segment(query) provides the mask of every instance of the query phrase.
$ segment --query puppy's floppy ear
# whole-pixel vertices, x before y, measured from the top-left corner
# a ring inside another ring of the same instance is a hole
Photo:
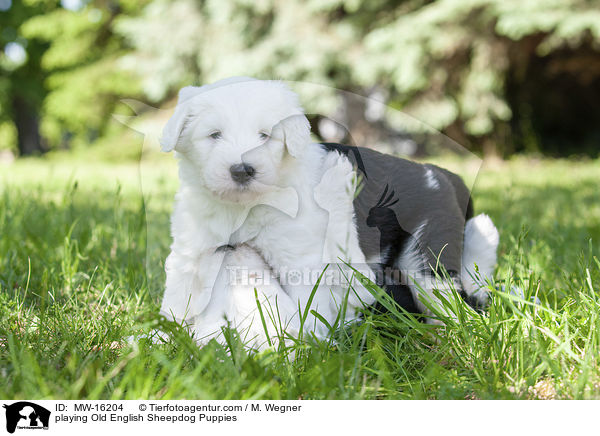
[[[308,143],[310,143],[310,124],[304,114],[297,114],[286,118],[280,121],[273,130],[273,136],[283,141],[290,155],[298,158]]]
[[[202,91],[200,87],[187,86],[181,89],[178,95],[178,102],[174,113],[165,126],[160,141],[162,152],[170,152],[176,147],[187,120],[191,106],[189,100],[201,93]]]

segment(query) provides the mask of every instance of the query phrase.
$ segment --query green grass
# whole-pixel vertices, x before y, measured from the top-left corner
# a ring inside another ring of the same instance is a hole
[[[456,309],[460,323],[449,320],[446,328],[432,328],[393,308],[386,314],[367,314],[364,323],[348,326],[336,334],[336,343],[301,343],[291,349],[248,355],[232,331],[226,348],[213,343],[199,350],[184,330],[157,317],[164,279],[163,267],[169,244],[168,220],[177,178],[170,162],[144,165],[141,180],[137,165],[112,165],[94,162],[25,160],[1,168],[0,184],[0,398],[132,399],[141,398],[298,399],[334,399],[600,398],[600,269],[598,243],[600,239],[599,161],[575,162],[520,159],[481,170],[474,188],[476,211],[489,213],[502,233],[496,282],[521,286],[529,297],[536,294],[542,301],[540,307],[495,291],[488,313],[481,317],[459,304]],[[173,334],[171,344],[153,345],[146,341],[130,346],[123,339],[133,333],[148,332],[157,327]],[[451,168],[468,175],[471,163],[447,162]]]

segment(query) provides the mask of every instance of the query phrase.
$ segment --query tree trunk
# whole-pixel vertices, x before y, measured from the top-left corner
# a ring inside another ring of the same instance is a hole
[[[24,156],[44,153],[45,149],[42,144],[39,128],[39,118],[37,113],[33,107],[29,104],[20,96],[14,96],[13,101],[14,121],[17,133],[19,155]]]

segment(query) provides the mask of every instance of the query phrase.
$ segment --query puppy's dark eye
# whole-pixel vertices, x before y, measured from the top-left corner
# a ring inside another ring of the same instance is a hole
[[[215,131],[208,136],[216,140],[221,138],[222,136],[221,132],[219,131]]]
[[[262,141],[266,140],[270,138],[270,135],[264,132],[259,132],[259,136]]]

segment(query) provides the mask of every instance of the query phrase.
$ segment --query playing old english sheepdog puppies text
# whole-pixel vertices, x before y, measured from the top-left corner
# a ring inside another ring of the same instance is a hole
[[[324,339],[330,332],[330,326],[357,319],[365,305],[375,304],[375,297],[357,278],[356,270],[385,288],[399,303],[424,313],[429,322],[437,322],[426,305],[438,304],[434,289],[443,294],[456,288],[472,306],[485,306],[488,292],[481,285],[494,271],[499,233],[486,215],[473,216],[469,192],[459,177],[436,166],[419,164],[362,148],[310,141],[310,126],[296,95],[282,82],[233,77],[202,87],[183,87],[174,113],[165,127],[161,141],[163,151],[175,151],[179,166],[180,184],[171,221],[172,245],[166,264],[166,286],[161,309],[162,315],[187,325],[199,344],[214,338],[222,341],[222,326],[235,327],[248,345],[260,348],[286,335],[298,335],[303,314],[303,331]]]

